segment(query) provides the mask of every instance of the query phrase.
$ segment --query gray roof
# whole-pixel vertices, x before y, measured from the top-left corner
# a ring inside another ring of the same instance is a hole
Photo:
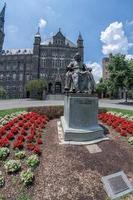
[[[33,49],[27,48],[29,49],[25,48],[27,49],[10,49],[4,50],[2,51],[2,55],[20,55],[27,54],[25,55],[29,54],[33,54]]]
[[[53,44],[53,37],[50,38],[41,43],[41,45],[49,45],[49,43]],[[65,37],[65,42],[66,46],[68,43],[70,47],[77,47],[73,42],[66,38]]]

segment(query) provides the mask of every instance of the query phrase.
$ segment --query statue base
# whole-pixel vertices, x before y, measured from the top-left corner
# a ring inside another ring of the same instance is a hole
[[[64,115],[65,116],[61,117],[61,122],[64,134],[64,140],[67,141],[75,141],[80,142],[87,141],[91,141],[104,138],[105,140],[106,136],[104,135],[104,131],[102,127],[98,125],[98,121],[97,117],[98,111],[98,99],[97,97],[82,93],[80,94],[74,93],[76,94],[71,94],[65,95],[64,106]]]

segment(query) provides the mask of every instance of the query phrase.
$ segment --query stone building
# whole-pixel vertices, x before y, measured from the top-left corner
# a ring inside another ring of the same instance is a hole
[[[41,41],[41,36],[38,29],[38,31],[34,38],[33,48],[27,49],[16,49],[4,50],[2,49],[4,40],[4,29],[5,5],[0,14],[0,52],[1,50],[0,59],[0,85],[4,87],[7,92],[7,96],[10,98],[24,98],[29,96],[25,89],[26,83],[30,80],[41,78],[42,79],[46,79],[48,84],[48,93],[56,94],[64,92],[64,83],[65,77],[66,67],[73,59],[75,53],[79,52],[84,61],[84,49],[83,40],[81,34],[79,34],[76,45],[72,42],[63,35],[60,29],[54,36],[44,41]]]

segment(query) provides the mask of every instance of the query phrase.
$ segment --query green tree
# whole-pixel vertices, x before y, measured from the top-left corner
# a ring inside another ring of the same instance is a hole
[[[6,98],[6,91],[1,85],[0,88],[0,99]]]
[[[107,92],[107,85],[108,87],[107,81],[103,81],[102,77],[99,82],[96,86],[96,91],[99,97],[102,98],[106,96]]]
[[[108,84],[109,86],[110,94],[115,97],[119,96],[118,95],[118,92],[119,88],[124,89],[122,90],[128,91],[133,83],[132,77],[133,69],[133,63],[125,59],[125,55],[118,54],[116,55],[112,55],[110,58],[109,64],[108,65],[108,69],[110,73],[109,84]]]
[[[47,89],[47,84],[46,80],[42,79],[44,80],[40,79],[36,79],[38,80],[33,80],[29,81],[26,85],[26,92],[27,90],[30,94],[30,97],[40,99],[42,99],[43,93],[43,91]]]

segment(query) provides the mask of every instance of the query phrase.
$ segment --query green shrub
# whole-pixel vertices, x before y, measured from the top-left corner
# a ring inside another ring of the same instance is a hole
[[[25,151],[19,151],[15,153],[15,155],[18,159],[22,159],[26,157],[26,155]]]
[[[19,171],[21,168],[21,164],[19,160],[10,160],[6,162],[4,166],[7,172],[10,173],[11,171],[11,173]]]
[[[6,200],[6,198],[0,195],[0,200]]]
[[[133,145],[133,137],[131,137],[128,139],[128,143],[132,145]]]
[[[3,178],[1,171],[0,173],[0,187],[3,187],[5,183],[5,181],[4,176]]]
[[[28,166],[34,168],[36,168],[39,164],[39,159],[37,155],[32,155],[28,158],[27,162]]]
[[[32,183],[34,179],[34,175],[32,171],[30,170],[32,169],[27,169],[29,170],[23,171],[22,171],[20,175],[21,181],[25,184],[23,185],[28,185]]]
[[[30,112],[34,112],[38,113],[42,115],[45,115],[49,118],[48,119],[52,120],[50,119],[60,118],[63,114],[64,110],[64,106],[42,106],[40,107],[32,107],[27,109],[29,113]]]
[[[99,115],[101,113],[106,113],[108,111],[107,108],[99,108],[98,111]]]
[[[4,147],[0,148],[0,160],[6,159],[8,156],[10,152],[8,148],[7,147]]]
[[[42,99],[44,89],[46,92],[47,87],[47,83],[46,80],[42,79],[37,79],[35,80],[30,80],[26,85],[26,91],[30,93],[30,97],[33,98]]]

